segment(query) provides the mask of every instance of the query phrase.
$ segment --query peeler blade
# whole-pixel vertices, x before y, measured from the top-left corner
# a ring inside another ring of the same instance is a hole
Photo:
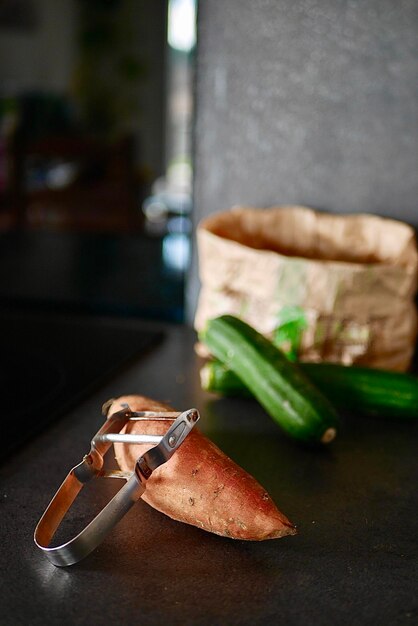
[[[136,415],[128,407],[109,417],[92,440],[90,452],[69,473],[46,509],[35,529],[34,540],[38,547],[55,566],[67,566],[78,562],[85,557],[100,544],[109,532],[139,499],[146,489],[146,482],[156,468],[169,460],[181,445],[200,417],[198,409],[190,409],[178,414],[169,414]],[[102,477],[122,478],[128,481],[90,523],[72,539],[59,546],[50,546],[53,537],[84,485],[93,479]],[[103,457],[113,442],[132,443],[144,443],[144,436],[140,435],[134,436],[134,440],[127,435],[119,433],[124,425],[135,416],[144,419],[170,419],[174,421],[164,436],[153,436],[153,441],[158,441],[157,445],[149,450],[138,459],[135,466],[135,471],[131,474],[116,471],[106,472],[103,468]]]

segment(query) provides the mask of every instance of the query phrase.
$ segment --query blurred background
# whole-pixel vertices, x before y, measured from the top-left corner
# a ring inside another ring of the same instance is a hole
[[[74,406],[90,390],[165,339],[160,322],[192,323],[200,292],[197,246],[192,243],[197,224],[207,216],[235,205],[255,206],[302,205],[338,213],[370,213],[403,220],[417,228],[418,165],[418,2],[409,0],[204,0],[175,0],[0,0],[0,349],[4,364],[0,388],[4,409],[14,427],[9,448],[21,439],[23,416],[28,430]],[[231,280],[226,295],[234,297]],[[389,332],[388,346],[397,338]],[[362,247],[361,233],[353,233]]]
[[[0,5],[0,301],[25,306],[179,321],[192,320],[199,291],[197,246],[190,247],[191,215],[195,225],[208,214],[240,204],[262,207],[284,204],[299,204],[341,213],[370,213],[396,218],[417,226],[418,165],[418,5],[416,0],[299,0],[207,1],[199,3],[197,37],[195,0],[1,0]]]
[[[192,162],[191,157],[191,130],[193,114],[193,76],[196,29],[196,0],[5,0],[0,3],[0,302],[23,307],[183,321],[184,279],[190,256]]]

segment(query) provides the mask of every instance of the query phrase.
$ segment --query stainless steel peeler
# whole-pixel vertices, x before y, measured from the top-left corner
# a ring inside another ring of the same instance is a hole
[[[128,406],[109,417],[91,441],[90,452],[84,456],[83,460],[70,471],[37,524],[34,535],[34,541],[52,563],[57,566],[69,566],[81,560],[100,544],[108,533],[120,520],[145,491],[147,481],[155,469],[169,460],[183,442],[200,417],[198,409],[190,409],[181,413],[173,412],[165,413],[148,411],[134,412]],[[91,522],[76,536],[62,545],[49,547],[52,539],[59,526],[84,485],[92,480],[101,477],[120,478],[128,481]],[[125,444],[146,443],[158,444],[139,457],[132,473],[115,470],[104,471],[104,455],[115,441]],[[164,436],[123,434],[120,432],[128,421],[151,420],[167,420],[174,421]]]

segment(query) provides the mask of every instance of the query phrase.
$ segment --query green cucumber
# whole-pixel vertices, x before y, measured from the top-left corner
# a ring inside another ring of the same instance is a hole
[[[367,414],[410,419],[418,417],[418,380],[412,375],[370,368],[353,366],[347,366],[329,363],[316,364],[312,363],[306,363],[302,366],[304,372],[315,385],[323,391],[334,405],[343,408],[354,410]]]
[[[418,379],[412,375],[370,368],[354,366],[347,366],[331,363],[298,363],[301,369],[316,386],[337,408],[360,412],[361,414],[404,419],[418,419]],[[230,370],[221,362],[214,360],[205,364],[201,371],[202,389],[227,396],[250,397],[252,394],[234,372]]]
[[[229,369],[220,361],[216,359],[212,359],[203,366],[200,371],[200,377],[202,389],[209,392],[228,397],[242,397],[247,398],[252,397],[252,394],[242,381],[233,371]]]
[[[339,419],[332,405],[310,381],[296,364],[290,362],[279,349],[253,328],[238,318],[229,315],[225,315],[208,321],[206,328],[198,335],[214,356],[220,360],[239,377],[242,382],[271,416],[290,436],[303,441],[328,443],[335,437],[339,423]]]

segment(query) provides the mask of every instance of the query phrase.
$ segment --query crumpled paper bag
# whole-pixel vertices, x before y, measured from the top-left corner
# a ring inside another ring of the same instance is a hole
[[[200,330],[208,319],[227,313],[239,316],[269,338],[276,338],[283,324],[296,319],[302,331],[297,345],[298,359],[306,361],[331,361],[349,365],[356,364],[401,371],[409,367],[414,350],[417,331],[417,317],[414,299],[417,283],[418,256],[413,228],[401,222],[370,215],[338,215],[319,212],[302,206],[285,206],[266,209],[238,207],[211,216],[200,223],[197,232],[201,287],[195,319],[195,329]]]

